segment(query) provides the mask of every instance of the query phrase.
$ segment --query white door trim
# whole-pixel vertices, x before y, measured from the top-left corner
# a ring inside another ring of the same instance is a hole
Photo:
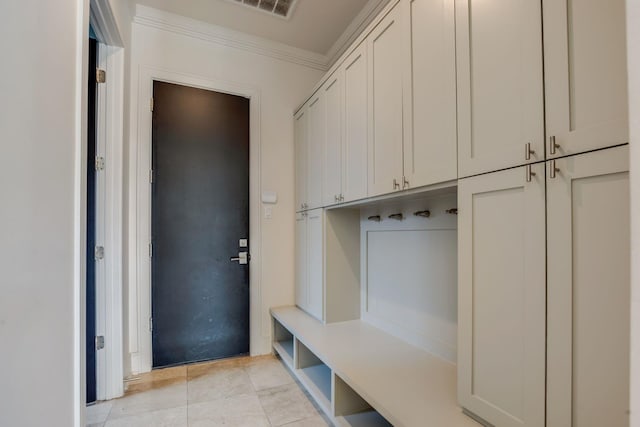
[[[132,374],[148,372],[152,369],[152,337],[149,325],[151,313],[151,264],[149,254],[149,245],[151,238],[151,188],[149,178],[149,172],[151,168],[152,116],[150,105],[153,91],[153,80],[161,81],[241,96],[250,99],[250,248],[251,256],[250,279],[250,351],[252,355],[258,354],[262,345],[261,288],[261,251],[260,196],[261,180],[260,125],[260,90],[254,87],[221,80],[214,80],[170,70],[140,66],[138,78],[138,105],[133,107],[137,116],[137,129],[131,131],[138,141],[132,140],[130,149],[131,185],[129,217],[130,277],[136,280],[129,284],[129,348]]]

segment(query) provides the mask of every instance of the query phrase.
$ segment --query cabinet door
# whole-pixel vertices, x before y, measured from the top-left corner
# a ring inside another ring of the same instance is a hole
[[[577,426],[584,427],[608,426],[619,427],[629,426],[630,280],[630,217],[628,161],[628,147],[624,146],[565,158],[549,162],[548,170],[557,169],[554,179],[549,176],[547,185],[548,245],[548,365],[547,427]]]
[[[343,123],[344,135],[344,162],[343,181],[342,186],[345,201],[352,201],[367,197],[367,138],[368,132],[367,109],[367,95],[368,85],[366,44],[364,43],[345,60],[344,71],[344,119]]]
[[[412,137],[404,141],[404,173],[411,188],[456,179],[457,175],[457,133],[456,110],[455,22],[454,3],[448,0],[410,0],[410,6],[412,91],[410,95],[412,104]]]
[[[371,76],[370,87],[370,123],[369,170],[369,195],[372,196],[389,193],[400,189],[402,183],[403,165],[402,145],[403,141],[403,71],[405,64],[404,45],[405,41],[403,17],[401,12],[403,3],[399,3],[376,27],[368,37]]]
[[[493,425],[504,427],[526,426],[543,427],[545,422],[545,181],[544,163],[531,165],[531,180],[527,181],[527,166],[461,180],[458,189],[459,224],[458,355],[458,394],[460,405]]]
[[[308,240],[307,244],[308,252],[308,313],[320,320],[323,320],[324,309],[324,258],[323,254],[324,244],[323,238],[324,234],[324,216],[323,209],[317,209],[308,212],[307,223],[307,232]]]
[[[308,115],[306,105],[298,113],[294,118],[294,122],[295,176],[295,195],[296,211],[300,211],[305,209],[307,180],[307,168],[308,158],[307,154],[308,138]]]
[[[307,212],[301,212],[296,214],[296,220],[295,231],[296,235],[295,258],[295,300],[297,306],[304,310],[308,310],[308,276],[307,245]]]
[[[561,0],[543,0],[545,47],[545,73],[548,158],[577,153],[628,142],[628,119],[625,6],[625,0],[583,0],[579,1]],[[554,153],[550,145],[552,136],[558,146]]]
[[[342,193],[342,175],[343,171],[342,160],[342,109],[343,103],[342,80],[340,69],[331,76],[320,90],[323,92],[324,102],[326,112],[325,139],[323,154],[324,158],[323,165],[323,206],[335,204],[340,201]]]
[[[309,118],[309,143],[307,153],[308,162],[307,181],[307,202],[309,210],[322,206],[322,174],[323,150],[325,142],[326,128],[326,119],[325,100],[321,89],[311,99],[308,110]]]
[[[463,177],[533,162],[544,160],[544,136],[542,39],[541,6],[540,1],[512,0],[455,0],[456,10],[457,72],[458,90],[458,157],[459,175]],[[531,149],[535,153],[527,154],[527,144],[531,144]]]

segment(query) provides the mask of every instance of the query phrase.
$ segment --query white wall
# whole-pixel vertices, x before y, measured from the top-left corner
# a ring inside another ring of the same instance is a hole
[[[640,3],[636,0],[627,0],[627,25],[628,37],[627,46],[628,50],[630,119],[630,160],[631,222],[631,229],[632,303],[632,317],[631,332],[632,336],[631,351],[631,427],[640,427],[640,25]]]
[[[83,178],[80,166],[86,121],[81,114],[86,97],[84,64],[88,35],[88,6],[85,0],[63,0],[51,1],[22,0],[0,2],[0,51],[2,55],[0,86],[0,286],[2,293],[0,300],[0,426],[79,426],[81,421],[78,403],[85,393],[81,387],[82,361],[78,351],[81,345],[81,310],[80,306],[82,275],[80,243],[83,236],[81,215]]]
[[[261,292],[262,343],[258,349],[251,349],[261,353],[269,352],[269,307],[294,303],[293,267],[294,251],[294,185],[293,124],[292,117],[294,110],[304,99],[322,75],[320,71],[258,54],[140,24],[134,22],[132,37],[133,43],[131,77],[131,110],[130,155],[133,160],[138,144],[138,105],[146,106],[150,100],[138,98],[141,70],[148,67],[197,77],[206,80],[223,81],[254,88],[260,95],[261,189],[277,191],[279,203],[273,207],[273,218],[269,220],[261,219],[262,249],[261,272],[251,271],[260,274]],[[139,324],[136,320],[136,305],[145,297],[135,295],[141,284],[136,282],[136,266],[129,264],[129,306],[130,349],[139,348],[134,329],[148,326]],[[131,224],[134,219],[136,196],[135,165],[131,159],[129,174],[129,214],[130,262],[135,263],[136,231]],[[132,371],[145,368],[136,361],[138,355],[133,354],[134,365]]]

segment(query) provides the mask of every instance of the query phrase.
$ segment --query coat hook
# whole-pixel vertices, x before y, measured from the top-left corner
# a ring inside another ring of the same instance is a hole
[[[404,217],[402,213],[398,213],[389,215],[390,220],[391,219],[394,219],[400,221],[404,219]]]
[[[457,208],[453,208],[451,209],[447,209],[445,212],[449,214],[456,215],[458,214],[458,210]]]
[[[422,217],[427,218],[429,218],[431,214],[429,210],[421,210],[423,211],[418,211],[414,213],[414,216]]]
[[[370,221],[380,222],[381,220],[381,216],[379,215],[375,215],[373,216],[369,216],[367,219]]]

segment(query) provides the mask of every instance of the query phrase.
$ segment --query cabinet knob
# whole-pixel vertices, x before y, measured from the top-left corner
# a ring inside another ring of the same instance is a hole
[[[558,148],[560,148],[560,145],[556,143],[556,137],[554,136],[550,136],[550,146],[549,144],[550,149],[549,151],[551,155],[555,155]]]

